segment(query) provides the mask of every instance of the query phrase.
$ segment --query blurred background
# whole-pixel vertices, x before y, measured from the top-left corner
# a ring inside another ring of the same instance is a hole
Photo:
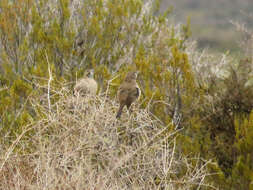
[[[253,29],[253,0],[162,0],[160,5],[162,13],[172,6],[173,10],[172,16],[176,23],[180,22],[185,24],[189,16],[191,22],[192,38],[198,41],[198,48],[207,48],[213,52],[224,52],[228,50],[232,53],[237,53],[239,49],[238,43],[241,39],[240,32],[237,31],[236,27],[233,23],[237,23],[244,24],[249,29]]]

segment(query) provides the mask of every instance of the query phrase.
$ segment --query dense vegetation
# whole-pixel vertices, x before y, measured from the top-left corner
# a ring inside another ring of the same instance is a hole
[[[251,54],[252,38],[244,43],[244,58],[237,62],[229,54],[218,56],[209,55],[195,48],[195,43],[190,41],[191,30],[188,22],[184,25],[171,24],[169,11],[162,15],[156,16],[159,6],[158,1],[108,0],[88,0],[81,2],[77,0],[40,0],[36,1],[26,0],[1,0],[0,5],[0,115],[1,119],[0,128],[0,175],[1,187],[24,189],[44,188],[46,184],[48,189],[62,189],[66,188],[83,189],[128,189],[164,189],[253,189],[253,115],[252,111],[253,101],[253,70]],[[123,114],[121,120],[117,121],[115,117],[117,106],[114,98],[119,84],[128,70],[140,70],[138,82],[142,91],[142,96],[133,115]],[[99,85],[98,96],[81,99],[73,96],[73,86],[86,70],[91,68],[95,69],[95,77]]]

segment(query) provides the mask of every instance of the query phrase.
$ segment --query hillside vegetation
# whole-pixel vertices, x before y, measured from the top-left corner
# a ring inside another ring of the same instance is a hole
[[[10,0],[1,0],[0,5],[0,127],[0,188],[9,189],[185,189],[210,189],[245,190],[253,188],[253,119],[252,106],[253,86],[252,45],[252,38],[243,42],[242,59],[233,59],[230,54],[211,55],[196,48],[196,44],[189,39],[191,34],[190,25],[172,24],[169,12],[159,16],[155,16],[159,8],[157,1],[109,0],[50,0],[19,0],[14,3]],[[121,119],[116,120],[116,113],[119,105],[115,98],[118,87],[128,71],[139,70],[138,83],[142,92],[140,100],[134,105],[132,115],[124,109]],[[73,87],[88,69],[94,69],[99,88],[96,96],[79,97],[73,94]],[[241,29],[242,34],[248,33]]]
[[[239,54],[240,50],[238,44],[243,37],[240,32],[236,31],[236,27],[234,24],[238,22],[242,25],[247,25],[247,27],[251,29],[253,28],[252,15],[253,4],[251,0],[211,0],[213,1],[205,0],[182,0],[178,1],[166,0],[161,0],[161,11],[165,11],[168,7],[173,6],[173,14],[175,22],[184,22],[189,16],[191,20],[191,26],[193,33],[192,37],[198,41],[198,46],[201,48],[209,48],[213,52],[225,52],[229,50],[233,53]]]

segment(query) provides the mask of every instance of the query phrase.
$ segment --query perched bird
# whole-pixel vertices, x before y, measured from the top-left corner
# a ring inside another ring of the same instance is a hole
[[[90,70],[86,72],[86,76],[78,81],[77,82],[74,88],[74,94],[77,96],[84,96],[88,94],[92,95],[96,95],[97,90],[98,86],[96,81],[95,81],[93,77],[94,73],[94,71],[92,70]]]
[[[130,108],[131,104],[139,98],[141,94],[141,92],[136,81],[138,73],[139,72],[129,72],[126,76],[124,80],[119,87],[117,94],[117,95],[120,105],[119,109],[117,113],[116,118],[120,118],[123,109],[126,104],[128,110],[131,111]]]

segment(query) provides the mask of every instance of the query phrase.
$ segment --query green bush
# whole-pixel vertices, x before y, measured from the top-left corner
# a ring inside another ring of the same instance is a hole
[[[14,4],[10,0],[3,0],[0,4],[2,14],[0,18],[1,52],[1,82],[7,85],[8,89],[3,98],[12,97],[12,109],[19,109],[31,111],[27,106],[22,106],[28,97],[35,95],[40,96],[39,87],[47,88],[49,76],[56,82],[73,82],[82,75],[87,68],[94,68],[96,80],[99,84],[100,92],[105,91],[110,80],[120,73],[120,77],[112,81],[115,85],[110,87],[110,95],[115,97],[117,86],[127,70],[136,69],[140,71],[140,84],[143,91],[143,107],[149,105],[152,112],[164,122],[170,123],[176,103],[176,87],[179,86],[181,90],[182,101],[185,107],[191,105],[192,97],[185,94],[192,94],[195,87],[190,64],[185,50],[185,42],[189,35],[189,24],[183,27],[175,27],[167,20],[166,15],[158,16],[153,16],[155,9],[150,1],[145,3],[141,1],[115,1],[111,0],[105,1],[100,0],[80,2],[64,0],[56,1],[42,1],[34,2],[27,0],[21,0]],[[3,109],[7,108],[4,102]]]

